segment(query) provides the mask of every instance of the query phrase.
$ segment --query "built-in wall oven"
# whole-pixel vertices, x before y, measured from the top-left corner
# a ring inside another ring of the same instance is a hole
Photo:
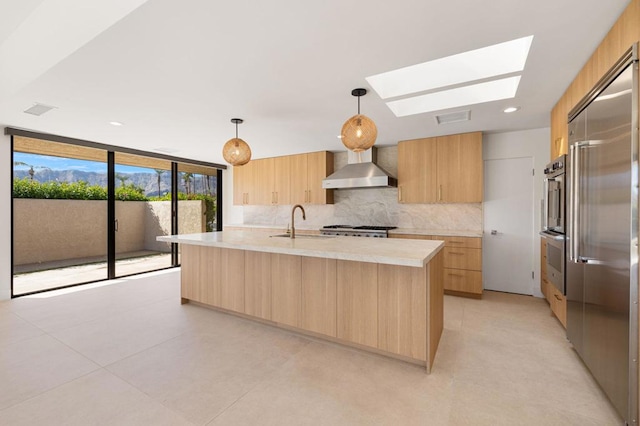
[[[545,167],[544,192],[544,205],[542,217],[543,225],[543,229],[540,234],[545,237],[547,242],[546,246],[547,278],[562,294],[565,294],[565,214],[566,196],[565,173],[567,157],[564,155],[557,158]]]

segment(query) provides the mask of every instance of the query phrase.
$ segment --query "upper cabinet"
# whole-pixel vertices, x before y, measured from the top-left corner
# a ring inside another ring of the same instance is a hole
[[[482,203],[483,192],[482,132],[470,133],[430,138],[403,141],[398,144],[398,199],[400,203]]]
[[[333,172],[333,153],[323,151],[319,152],[263,159],[251,161],[244,166],[234,167],[234,204],[259,205],[322,204],[333,204],[333,191],[322,189],[322,180]]]
[[[583,67],[561,97],[551,112],[551,138],[550,142],[551,154],[551,160],[560,155],[568,153],[568,133],[567,125],[569,112],[597,83],[629,48],[640,39],[640,1],[632,0],[629,4]]]

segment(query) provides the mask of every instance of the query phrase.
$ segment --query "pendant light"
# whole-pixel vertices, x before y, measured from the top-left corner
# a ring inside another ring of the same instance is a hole
[[[238,137],[238,124],[243,123],[243,119],[237,118],[232,118],[231,122],[235,124],[236,128],[236,136],[225,143],[223,150],[223,158],[229,163],[234,166],[241,166],[249,162],[251,158],[251,150],[248,144],[243,140]]]
[[[352,89],[351,95],[358,97],[358,114],[352,117],[345,122],[342,128],[341,135],[341,139],[346,148],[354,152],[362,152],[372,147],[376,141],[377,135],[377,129],[375,124],[370,118],[360,114],[360,97],[366,94],[367,90],[363,88]]]

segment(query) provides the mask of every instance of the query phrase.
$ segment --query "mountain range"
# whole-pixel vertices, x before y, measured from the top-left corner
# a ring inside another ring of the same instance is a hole
[[[143,189],[145,196],[152,196],[163,195],[170,192],[171,184],[171,173],[168,171],[160,176],[160,192],[158,189],[158,178],[156,173],[116,173],[116,187],[120,187],[123,184],[128,185],[132,184]],[[83,181],[91,185],[96,185],[106,187],[108,182],[107,173],[88,172],[77,170],[58,170],[45,169],[41,170],[36,170],[33,179],[42,183],[51,181],[68,182],[70,183]],[[200,175],[194,175],[189,178],[189,189],[187,192],[184,177],[185,173],[179,173],[178,186],[178,191],[188,193],[209,193],[216,197],[216,176],[209,177],[209,182],[206,181],[206,176]],[[26,178],[30,178],[28,170],[14,170],[14,177],[19,179]]]

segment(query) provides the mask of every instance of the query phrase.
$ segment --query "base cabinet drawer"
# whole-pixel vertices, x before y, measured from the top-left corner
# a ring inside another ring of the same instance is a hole
[[[482,268],[482,262],[481,249],[471,248],[460,248],[446,247],[444,249],[445,268],[462,269],[467,270],[480,271]]]
[[[550,295],[550,304],[551,310],[565,328],[566,328],[566,299],[564,295],[558,290],[553,285],[549,284],[548,291]]]
[[[474,271],[458,269],[444,268],[444,289],[457,292],[462,292],[476,294],[482,294],[482,275],[481,271]]]

